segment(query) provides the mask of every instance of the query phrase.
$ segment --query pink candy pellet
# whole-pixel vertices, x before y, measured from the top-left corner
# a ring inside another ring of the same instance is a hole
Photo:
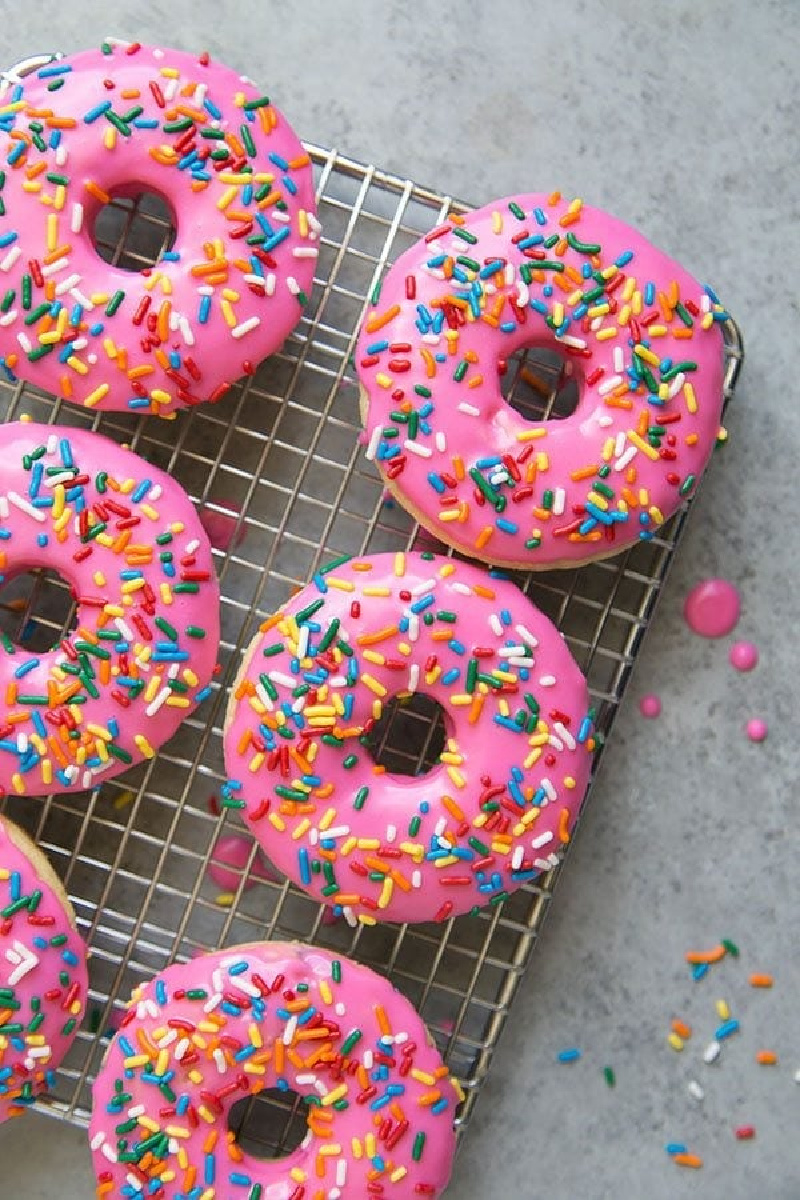
[[[226,892],[235,892],[248,863],[253,844],[252,838],[237,834],[220,836],[214,847],[208,869],[208,874],[217,886]],[[257,879],[274,880],[275,876],[264,860],[259,849],[254,861],[251,873],[244,881],[244,890],[253,887]]]
[[[684,605],[684,616],[687,623],[694,632],[707,638],[719,638],[731,632],[737,623],[740,612],[740,598],[737,590],[727,579],[711,578],[700,582],[689,592]]]
[[[648,694],[641,698],[639,704],[639,708],[642,716],[648,719],[655,719],[661,714],[662,708],[660,698],[654,694]]]
[[[746,728],[747,737],[753,742],[760,743],[766,739],[768,732],[768,728],[766,722],[761,719],[755,718],[748,721]]]
[[[757,664],[759,659],[759,655],[757,647],[753,644],[748,642],[737,642],[732,645],[729,654],[729,660],[732,666],[737,670],[743,672],[748,672],[754,669]]]
[[[227,511],[219,511],[212,509],[204,509],[199,513],[200,521],[212,544],[215,549],[226,552],[234,545],[239,546],[246,535],[246,529],[243,523],[237,532],[237,521],[241,511],[239,507],[228,501],[224,501],[224,506]]]

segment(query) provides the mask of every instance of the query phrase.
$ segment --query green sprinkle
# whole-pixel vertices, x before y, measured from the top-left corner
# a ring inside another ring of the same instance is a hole
[[[419,815],[415,814],[410,821],[408,828],[408,832],[409,836],[414,837],[416,836],[421,825],[421,819]]]
[[[245,124],[240,125],[240,132],[241,140],[249,157],[255,157],[257,152],[249,127]]]
[[[544,492],[542,500],[542,508],[551,512],[554,501],[554,494],[552,490],[546,489]]]
[[[358,764],[358,756],[354,754],[350,754],[343,759],[342,763],[343,769],[351,769]]]
[[[596,243],[588,243],[582,242],[572,233],[568,231],[566,239],[569,246],[578,252],[589,255],[599,254],[602,248],[600,244]]]
[[[178,121],[168,122],[163,125],[163,131],[166,133],[180,133],[185,132],[192,128],[194,123],[191,118],[184,118]],[[110,113],[105,114],[110,117]]]
[[[338,984],[341,983],[342,975],[341,963],[338,959],[332,961],[331,968],[332,978],[334,982]]]
[[[369,788],[366,786],[362,786],[357,792],[353,802],[353,806],[356,811],[361,811],[365,805],[369,792]]]
[[[6,292],[0,305],[0,310],[4,313],[8,312],[13,305],[16,293],[14,289],[8,289]]]
[[[318,645],[318,652],[322,652],[326,650],[337,637],[340,626],[340,619],[337,617],[332,620],[327,630]]]
[[[615,498],[615,494],[612,489],[605,484],[601,483],[594,483],[594,490],[607,499],[612,500]]]
[[[525,548],[533,550],[539,548],[541,545],[541,537],[532,537],[525,540]]]
[[[243,106],[245,111],[253,111],[260,108],[269,106],[270,100],[268,96],[264,95],[253,100],[246,101]]]
[[[204,1000],[208,998],[208,994],[206,990],[201,988],[187,989],[186,995],[187,999],[194,1000]]]
[[[472,245],[477,244],[478,240],[477,236],[470,231],[460,226],[455,226],[452,231],[454,236],[458,237],[462,240]]]
[[[678,302],[675,309],[679,317],[685,326],[690,328],[693,327],[693,318],[681,302]]]
[[[321,568],[319,573],[324,576],[340,566],[350,561],[351,556],[349,554],[345,554],[339,556],[331,561],[325,566]]]
[[[689,474],[679,488],[679,494],[682,496],[686,496],[693,490],[696,480],[695,475]]]
[[[198,626],[190,625],[185,628],[185,634],[189,637],[200,640],[204,639],[206,636],[206,631]]]
[[[614,1070],[609,1066],[603,1067],[603,1073],[606,1084],[612,1089],[616,1083],[616,1078]]]
[[[457,263],[468,268],[470,270],[477,272],[480,270],[480,264],[478,261],[463,255],[459,255],[456,259]]]
[[[161,616],[155,616],[155,625],[170,638],[173,642],[178,642],[178,631]]]
[[[55,348],[55,344],[46,344],[32,349],[27,355],[28,360],[31,362],[37,361],[43,358]]]
[[[104,114],[106,119],[126,138],[131,136],[131,131],[130,126],[125,123],[113,110],[109,110]]]
[[[727,953],[734,957],[738,958],[740,954],[740,951],[737,945],[731,940],[723,938],[721,943]]]
[[[464,378],[468,370],[469,365],[466,359],[463,359],[456,368],[453,374],[454,381],[461,382]],[[46,305],[44,307],[46,311],[50,307]]]
[[[173,591],[174,594],[197,594],[200,589],[198,583],[192,582],[181,582],[174,586]]]
[[[415,1162],[419,1162],[421,1160],[424,1150],[426,1140],[426,1136],[424,1132],[421,1131],[417,1133],[414,1141],[412,1151],[412,1158]],[[521,210],[519,210],[521,215]]]
[[[517,219],[521,221],[525,219],[525,215],[523,209],[512,200],[508,205],[510,211]]]
[[[375,284],[370,295],[370,302],[373,307],[378,305],[380,298],[382,287],[382,280],[379,279]]]
[[[433,395],[432,390],[421,384],[417,384],[414,388],[414,393],[428,400]]]
[[[121,290],[117,290],[112,296],[107,305],[105,312],[108,317],[112,317],[117,312],[125,297],[125,293]]]
[[[489,855],[491,849],[477,838],[472,835],[468,840],[469,846],[484,857]]]

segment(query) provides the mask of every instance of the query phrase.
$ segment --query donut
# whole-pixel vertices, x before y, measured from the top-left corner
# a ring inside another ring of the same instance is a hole
[[[310,946],[272,942],[228,948],[170,967],[136,991],[94,1083],[89,1136],[100,1199],[179,1200],[360,1200],[373,1195],[398,1199],[440,1196],[449,1178],[455,1142],[453,1122],[461,1094],[412,1006],[390,983],[367,968]],[[307,1107],[308,1130],[300,1146],[281,1159],[266,1162],[241,1150],[226,1120],[234,1103],[268,1088],[299,1094]]]
[[[85,1010],[87,991],[86,947],[76,930],[75,914],[62,885],[48,860],[19,827],[4,817],[0,819],[0,1041],[0,1123],[28,1110],[36,1098],[51,1087],[53,1074],[74,1041]]]
[[[334,562],[263,625],[247,653],[232,690],[224,729],[227,804],[237,808],[273,863],[317,899],[335,907],[351,923],[439,921],[505,898],[509,892],[555,865],[568,841],[588,782],[594,745],[586,682],[558,631],[512,583],[492,577],[479,567],[427,553],[397,553]],[[393,699],[408,700],[416,691],[425,694],[443,710],[446,738],[438,763],[418,777],[386,772],[369,751],[369,736]]]
[[[35,795],[89,788],[154,754],[209,692],[219,641],[219,591],[209,543],[192,504],[175,480],[102,435],[86,431],[19,422],[0,426],[0,584],[29,569],[48,568],[67,580],[77,606],[76,627],[48,652],[32,654],[3,635],[0,648],[0,790]]]
[[[6,81],[0,91],[0,165],[3,169],[0,224],[0,353],[6,377],[25,380],[86,408],[174,415],[178,409],[221,398],[234,381],[279,347],[301,317],[312,286],[319,234],[310,159],[286,120],[261,90],[243,76],[200,55],[108,40],[99,51],[87,51],[44,65],[20,82]],[[152,268],[134,273],[102,260],[92,239],[98,214],[110,200],[146,194],[158,195],[172,214],[177,240]]]
[[[531,570],[563,567],[616,553],[642,539],[648,541],[694,489],[714,447],[719,430],[723,396],[723,323],[728,317],[713,292],[616,218],[557,193],[503,198],[464,216],[452,215],[397,259],[385,277],[376,305],[366,314],[355,353],[368,458],[374,460],[392,494],[436,537],[472,558]],[[510,356],[524,347],[536,347],[559,353],[578,388],[578,406],[567,419],[527,420],[502,398],[500,378]]]

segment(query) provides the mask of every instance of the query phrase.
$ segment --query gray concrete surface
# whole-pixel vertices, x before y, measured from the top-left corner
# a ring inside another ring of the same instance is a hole
[[[303,135],[476,202],[511,191],[562,186],[620,214],[714,285],[743,327],[749,357],[730,421],[731,441],[714,463],[645,647],[588,813],[447,1193],[462,1200],[516,1197],[777,1200],[800,1196],[800,1087],[792,1080],[800,1062],[796,774],[797,588],[800,541],[796,473],[800,447],[800,408],[795,370],[798,306],[798,44],[800,9],[796,0],[677,0],[652,6],[631,0],[451,4],[307,0],[295,5],[253,0],[118,0],[98,26],[97,5],[0,2],[0,61],[55,47],[73,51],[107,33],[210,51],[264,82]],[[84,1134],[37,1115],[0,1130],[0,1196],[86,1200],[94,1193]],[[737,676],[727,664],[727,645],[693,639],[681,620],[682,598],[695,579],[717,572],[739,583],[744,600],[740,632],[760,645],[761,663],[754,675]],[[683,951],[725,935],[741,943],[744,960],[726,963],[700,985],[687,980]],[[742,1020],[742,1032],[712,1069],[699,1054],[715,1025],[714,1000],[724,994]],[[681,1056],[664,1047],[669,1019],[678,1012],[696,1026],[695,1038]],[[702,1172],[682,1171],[668,1160],[662,1144],[682,1140],[706,1160]],[[641,719],[636,698],[651,689],[661,695],[665,712],[656,723]],[[767,743],[754,747],[742,734],[749,716],[763,716],[771,725]],[[774,972],[773,992],[756,994],[746,983],[750,968]],[[571,1068],[556,1064],[559,1047],[581,1045],[585,1056]],[[780,1053],[777,1068],[757,1067],[753,1055],[763,1045]],[[755,1142],[736,1143],[732,1129],[743,1122],[757,1126]],[[688,1098],[685,1083],[696,1076],[706,1089],[702,1104]],[[617,1087],[609,1091],[600,1072],[607,1063],[616,1068]]]

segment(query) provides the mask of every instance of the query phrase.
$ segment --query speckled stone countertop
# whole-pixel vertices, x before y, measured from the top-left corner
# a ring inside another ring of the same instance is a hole
[[[800,7],[795,0],[678,0],[647,6],[641,0],[417,3],[308,0],[298,6],[262,0],[119,0],[97,29],[97,6],[85,0],[34,5],[0,2],[0,62],[47,49],[75,50],[107,33],[209,51],[265,83],[302,135],[478,204],[511,191],[561,188],[617,213],[715,287],[743,328],[748,363],[729,418],[730,444],[716,455],[643,650],[585,819],[447,1191],[460,1200],[629,1197],[795,1200],[800,1192],[800,1087],[793,1081],[800,1064],[800,953],[796,936],[798,835],[793,808],[798,756],[792,726],[800,658],[796,633],[800,532],[795,474],[800,456],[800,391],[793,371],[800,271],[798,137]],[[0,1195],[85,1200],[94,1194],[84,1133],[35,1114],[0,1131]],[[726,660],[730,641],[704,642],[690,634],[681,617],[683,597],[694,581],[716,573],[737,583],[744,601],[738,633],[758,644],[762,660],[754,674],[736,674]],[[687,947],[712,945],[723,935],[739,942],[743,959],[726,961],[701,983],[691,983],[683,957]],[[713,1068],[700,1055],[716,1023],[714,1001],[722,995],[735,1009],[743,1028]],[[706,1161],[702,1171],[680,1171],[663,1151],[672,1140],[685,1142]],[[696,1030],[682,1055],[665,1046],[670,1019],[680,1013]],[[758,747],[744,737],[743,726],[754,715],[769,722],[769,738]],[[650,690],[662,698],[662,718],[645,722],[636,700]],[[767,993],[748,988],[747,974],[758,969],[774,973],[775,987]],[[578,1064],[559,1066],[556,1052],[569,1044],[584,1049]],[[780,1054],[773,1069],[754,1062],[762,1046]],[[733,1127],[754,1124],[755,1141],[736,1142]],[[691,1077],[706,1088],[702,1103],[686,1094]],[[617,1072],[613,1091],[602,1080],[607,1063]]]

